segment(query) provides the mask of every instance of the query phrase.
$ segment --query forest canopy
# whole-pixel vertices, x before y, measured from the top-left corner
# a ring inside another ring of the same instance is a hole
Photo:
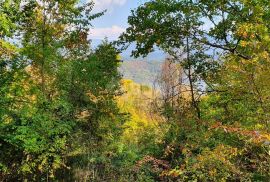
[[[90,35],[93,20],[98,21],[107,11],[97,12],[93,10],[96,1],[64,0],[1,0],[0,5],[0,181],[165,181],[269,181],[270,177],[270,17],[270,3],[266,0],[153,0],[143,2],[129,13],[127,30],[115,41],[104,40],[98,47],[92,47]],[[119,69],[123,61],[120,54],[132,44],[136,44],[131,55],[137,58],[147,56],[157,48],[163,50],[167,56],[163,63],[152,87],[136,83],[123,77]]]

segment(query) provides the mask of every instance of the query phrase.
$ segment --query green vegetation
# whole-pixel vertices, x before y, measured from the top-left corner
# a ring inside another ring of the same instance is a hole
[[[102,16],[104,12],[92,14],[94,3],[75,0],[7,0],[0,2],[0,181],[166,181],[269,181],[270,177],[270,66],[270,3],[266,0],[204,0],[200,1],[180,0],[150,0],[133,10],[128,20],[129,26],[116,42],[110,42],[106,40],[95,49],[91,49],[88,34],[92,20]],[[118,70],[121,64],[119,45],[124,47],[132,42],[136,42],[136,48],[133,52],[133,57],[146,56],[157,46],[169,55],[162,65],[153,88],[122,78]]]

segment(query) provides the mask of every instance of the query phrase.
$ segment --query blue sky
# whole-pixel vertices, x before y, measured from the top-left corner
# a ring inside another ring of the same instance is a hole
[[[93,45],[98,45],[106,36],[110,40],[116,40],[121,33],[124,32],[128,25],[127,21],[132,9],[134,9],[147,0],[93,0],[95,3],[94,12],[99,12],[103,10],[108,9],[104,16],[98,18],[92,22],[93,27],[90,30],[90,34],[89,38],[93,41]],[[144,60],[162,60],[165,58],[165,54],[161,50],[156,49],[153,53],[151,53],[145,58],[138,58],[139,60],[143,59]],[[129,48],[122,53],[122,57],[126,60],[132,60],[135,58],[130,57],[132,49],[135,49],[135,44],[132,44]]]
[[[134,9],[139,6],[142,1],[143,3],[143,0],[93,0],[95,3],[94,12],[98,12],[107,9],[107,12],[101,17],[97,19],[92,22],[93,26],[93,27],[90,32],[90,38],[93,39],[103,39],[104,37],[108,37],[109,41],[110,40],[118,39],[117,38],[125,29],[128,25],[127,23],[127,19],[130,14],[131,10]]]

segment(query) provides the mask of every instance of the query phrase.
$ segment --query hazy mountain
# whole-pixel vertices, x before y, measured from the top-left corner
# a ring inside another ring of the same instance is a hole
[[[131,61],[125,61],[121,64],[120,71],[125,79],[130,79],[136,82],[136,83],[152,86],[157,76],[161,69],[162,62],[160,61],[144,61],[135,60]]]

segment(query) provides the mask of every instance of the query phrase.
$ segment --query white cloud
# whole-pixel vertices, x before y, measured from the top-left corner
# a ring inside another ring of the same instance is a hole
[[[119,36],[119,35],[125,31],[125,29],[116,25],[111,26],[113,27],[99,28],[94,28],[90,30],[90,37],[88,38],[93,39],[104,39],[106,37],[110,40],[116,40]]]
[[[128,1],[126,0],[93,0],[94,4],[95,3],[94,7],[94,11],[102,11],[106,9],[110,12],[111,11],[112,11],[114,7],[119,6],[117,7],[122,6]]]
[[[116,5],[120,5],[121,6],[125,4],[126,2],[126,0],[93,0],[96,5],[97,6],[101,6]]]

